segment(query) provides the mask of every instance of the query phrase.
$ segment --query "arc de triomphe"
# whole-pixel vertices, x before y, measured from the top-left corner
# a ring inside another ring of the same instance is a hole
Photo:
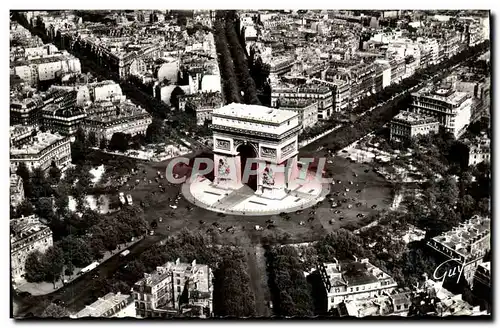
[[[300,129],[299,122],[299,114],[293,111],[276,109],[256,105],[232,104],[214,110],[212,116],[214,163],[214,177],[213,185],[219,188],[234,190],[241,188],[245,183],[254,189],[256,194],[263,198],[280,199],[285,198],[291,187],[290,183],[299,176],[297,168],[298,143],[297,137]],[[258,172],[247,181],[243,181],[245,167]],[[256,163],[252,166],[246,161],[250,158],[254,158]]]

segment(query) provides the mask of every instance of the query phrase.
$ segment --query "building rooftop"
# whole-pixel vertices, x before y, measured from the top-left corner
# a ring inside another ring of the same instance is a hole
[[[10,220],[11,239],[11,243],[14,243],[30,236],[36,233],[45,229],[49,229],[47,226],[41,223],[39,217],[35,215],[33,215],[26,217],[22,216],[21,218],[13,219]]]
[[[309,106],[317,102],[316,100],[309,98],[301,99],[279,98],[279,103],[280,107],[284,109],[289,108],[304,108]]]
[[[395,116],[392,121],[395,122],[400,122],[405,123],[411,125],[417,125],[433,123],[439,123],[437,119],[432,117],[428,117],[424,115],[416,113],[406,111],[402,111]]]
[[[256,105],[249,105],[236,103],[232,103],[225,106],[214,110],[213,115],[216,116],[218,115],[228,117],[232,117],[236,119],[246,119],[258,121],[265,123],[271,122],[280,124],[288,120],[293,118],[298,115],[296,112],[288,110],[283,110],[277,109]]]
[[[200,93],[185,95],[179,97],[179,101],[183,100],[189,103],[193,106],[196,111],[196,109],[211,108],[217,108],[222,106],[223,102],[222,96],[220,92],[203,92],[205,93]]]
[[[349,286],[349,287],[375,283],[380,280],[389,279],[395,284],[394,280],[387,274],[372,264],[366,259],[359,261],[350,261],[330,263],[325,263],[324,266],[330,281],[330,286]]]
[[[457,227],[453,228],[453,229],[431,239],[437,243],[445,246],[464,256],[472,256],[479,250],[469,247],[469,246],[490,235],[490,225],[491,221],[490,218],[484,218],[479,216],[475,216],[464,223],[462,223]]]
[[[491,269],[491,262],[484,262],[480,264],[478,265],[482,267],[487,271],[490,271]]]
[[[117,294],[109,293],[104,296],[93,303],[87,306],[82,310],[78,312],[75,316],[76,318],[89,317],[101,317],[106,316],[105,313],[114,308],[119,304],[124,301],[131,302],[132,300],[131,296],[126,294],[122,294],[118,292]]]
[[[174,262],[168,262],[162,266],[157,267],[157,269],[150,274],[146,273],[142,279],[135,283],[134,289],[143,286],[152,287],[158,284],[173,274],[182,273],[191,282],[196,282],[196,290],[199,291],[202,298],[206,296],[210,297],[209,293],[211,292],[211,278],[209,275],[210,268],[204,264],[197,264],[195,260],[190,263],[181,263],[179,258]]]
[[[436,88],[432,86],[427,86],[412,95],[429,98],[435,100],[444,102],[458,106],[462,104],[466,100],[471,97],[465,92],[461,92],[457,91],[450,87],[445,86]]]
[[[24,145],[19,148],[11,148],[10,151],[11,155],[18,155],[31,154],[35,155],[39,153],[51,145],[59,141],[64,139],[65,137],[57,133],[54,134],[50,132],[38,132],[34,137],[29,144]]]
[[[16,124],[18,125],[13,125],[9,127],[10,131],[10,138],[14,140],[18,138],[19,137],[24,136],[27,134],[31,133],[35,130],[35,126],[31,125],[26,125]]]

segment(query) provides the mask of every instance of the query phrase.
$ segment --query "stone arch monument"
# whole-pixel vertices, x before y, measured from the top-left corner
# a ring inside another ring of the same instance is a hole
[[[256,105],[233,104],[214,110],[212,117],[214,164],[214,184],[220,188],[231,190],[240,189],[244,184],[251,185],[252,175],[248,174],[255,172],[256,184],[253,188],[256,194],[266,198],[278,199],[286,196],[289,190],[290,179],[295,178],[295,169],[297,165],[299,121],[298,113],[292,111],[275,109]],[[249,178],[245,179],[245,169]],[[247,161],[251,159],[252,165]]]

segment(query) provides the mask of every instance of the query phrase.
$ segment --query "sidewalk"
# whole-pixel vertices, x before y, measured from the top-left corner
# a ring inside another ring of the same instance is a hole
[[[17,291],[22,292],[29,292],[31,295],[36,296],[48,294],[53,292],[61,288],[70,283],[78,277],[80,272],[81,268],[76,268],[70,277],[66,276],[66,275],[62,278],[67,280],[65,284],[63,282],[60,278],[55,284],[55,288],[53,282],[30,283],[23,279],[18,281],[15,287]],[[103,259],[99,262],[99,266],[113,256],[123,251],[138,242],[143,238],[136,238],[133,242],[129,242],[124,244],[120,244],[116,250],[112,252],[105,252]]]

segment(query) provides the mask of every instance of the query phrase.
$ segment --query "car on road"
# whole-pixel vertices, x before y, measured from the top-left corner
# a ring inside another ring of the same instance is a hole
[[[362,192],[363,191],[359,189],[355,191],[357,192],[355,193],[359,193],[358,194]]]
[[[339,221],[342,221],[344,218],[343,217],[339,217]]]
[[[330,219],[329,222],[329,224],[334,224],[335,220],[334,222],[334,219]]]
[[[205,221],[204,220],[200,220],[199,222],[201,225],[205,224]]]
[[[364,172],[367,173],[369,172],[369,169],[365,169]]]
[[[295,212],[298,216],[299,215],[303,213],[303,211],[301,210],[299,210]]]
[[[266,223],[270,224],[274,224],[276,222],[273,220],[266,220]]]
[[[363,218],[364,216],[364,214],[360,213],[358,213],[357,216],[359,218]]]
[[[132,196],[129,194],[127,194],[126,197],[128,205],[133,205],[133,203]]]
[[[123,192],[121,192],[120,191],[119,196],[120,203],[125,204],[126,202],[125,197]]]
[[[350,203],[348,206],[348,209],[351,209],[352,207],[352,205]]]
[[[341,214],[342,212],[339,210],[337,210],[333,213],[337,214]]]
[[[375,204],[370,207],[373,209],[377,208],[377,205]]]

